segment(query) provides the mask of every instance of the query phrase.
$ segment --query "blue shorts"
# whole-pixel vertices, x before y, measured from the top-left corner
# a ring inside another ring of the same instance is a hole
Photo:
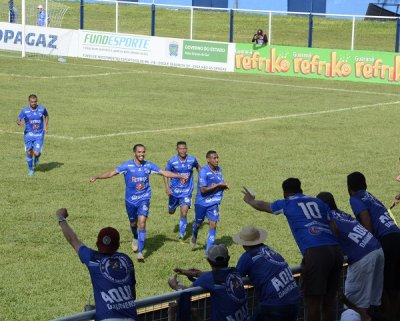
[[[191,205],[191,196],[181,197],[180,198],[170,195],[169,198],[168,207],[169,211],[175,211],[178,206],[182,207],[183,206],[188,206],[190,209]]]
[[[125,202],[127,214],[131,222],[132,221],[137,221],[138,217],[139,216],[143,216],[148,217],[150,204],[150,200],[144,200],[135,205],[129,202]]]
[[[203,223],[205,219],[206,216],[209,221],[218,222],[219,220],[219,206],[218,204],[212,205],[207,207],[195,204],[195,222],[199,225]]]
[[[44,141],[44,138],[43,137],[33,140],[32,139],[28,140],[26,138],[24,142],[25,146],[25,152],[29,151],[33,149],[35,152],[40,153],[42,152],[43,145]]]

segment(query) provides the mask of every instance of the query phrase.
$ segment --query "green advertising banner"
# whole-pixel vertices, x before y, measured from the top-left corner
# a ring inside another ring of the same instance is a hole
[[[226,63],[228,54],[228,44],[224,43],[207,42],[197,41],[183,40],[183,48],[182,57],[183,59],[192,60]]]
[[[234,71],[240,73],[271,74],[309,78],[344,80],[362,82],[395,84],[400,85],[400,54],[396,53],[367,51],[358,51],[296,47],[280,46],[268,46],[264,47],[248,44],[237,44],[236,46]]]

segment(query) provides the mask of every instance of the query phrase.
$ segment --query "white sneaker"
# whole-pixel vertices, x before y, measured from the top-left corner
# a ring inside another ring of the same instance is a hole
[[[137,260],[140,262],[144,262],[144,257],[142,253],[140,252],[138,253],[137,254]]]
[[[138,250],[138,241],[137,239],[133,239],[132,244],[132,249],[135,254]]]

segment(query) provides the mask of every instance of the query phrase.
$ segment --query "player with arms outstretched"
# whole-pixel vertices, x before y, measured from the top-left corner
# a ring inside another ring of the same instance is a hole
[[[19,127],[25,124],[24,137],[26,159],[29,170],[28,176],[34,176],[34,169],[38,164],[42,151],[45,133],[47,133],[48,129],[49,116],[47,110],[44,106],[38,104],[38,97],[34,94],[32,94],[28,97],[29,105],[22,109],[16,121]]]
[[[138,261],[144,261],[143,250],[146,237],[146,223],[149,212],[150,203],[152,192],[149,182],[149,178],[150,174],[155,173],[171,178],[189,179],[187,174],[178,174],[163,170],[153,163],[145,160],[145,156],[146,150],[144,145],[140,144],[136,144],[133,148],[133,159],[123,163],[112,170],[96,176],[91,177],[89,181],[94,182],[98,179],[107,179],[119,174],[124,174],[126,188],[125,195],[125,201],[126,209],[130,223],[133,236],[132,247],[133,251],[137,253],[137,257]]]

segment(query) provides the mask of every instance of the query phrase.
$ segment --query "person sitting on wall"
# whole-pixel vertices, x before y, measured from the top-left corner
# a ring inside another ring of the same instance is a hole
[[[268,43],[268,38],[266,34],[265,33],[264,34],[262,29],[258,29],[256,33],[254,35],[252,39],[252,42],[258,45],[266,46]]]

